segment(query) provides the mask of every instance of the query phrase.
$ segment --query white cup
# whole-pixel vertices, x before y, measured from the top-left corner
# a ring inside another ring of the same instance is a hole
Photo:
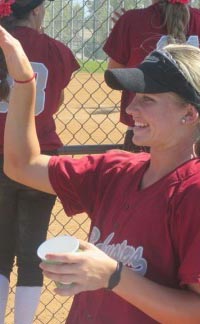
[[[51,263],[55,264],[60,262],[51,261],[46,259],[46,255],[50,253],[74,253],[78,251],[79,247],[79,241],[75,237],[67,235],[62,235],[64,236],[59,236],[51,238],[45,241],[39,246],[37,250],[37,254],[42,261],[44,262]],[[73,283],[67,283],[55,282],[57,287],[62,288],[63,288],[72,284]]]

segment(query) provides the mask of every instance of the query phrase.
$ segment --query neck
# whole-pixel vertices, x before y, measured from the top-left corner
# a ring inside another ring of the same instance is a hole
[[[150,165],[143,178],[141,188],[145,188],[151,185],[159,180],[185,162],[190,160],[195,157],[193,152],[192,145],[188,146],[186,146],[181,150],[176,147],[173,149],[163,151],[159,151],[153,148],[151,150],[151,156]]]
[[[21,20],[17,22],[16,25],[16,26],[27,27],[31,28],[38,31],[41,29],[38,29],[38,27],[34,22],[30,20],[31,21],[27,20]]]

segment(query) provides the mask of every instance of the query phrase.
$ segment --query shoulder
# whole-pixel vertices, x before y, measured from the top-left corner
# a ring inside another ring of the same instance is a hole
[[[195,8],[191,7],[190,8],[190,14],[191,14],[195,16],[200,17],[200,9]]]
[[[66,52],[70,51],[67,45],[56,39],[55,39],[44,33],[44,34],[39,35],[41,36],[41,40],[42,40],[46,43],[48,43],[48,46],[52,48],[56,48],[62,51],[68,51]]]
[[[126,151],[121,150],[117,150],[113,149],[113,150],[108,151],[104,154],[103,155],[107,161],[112,160],[114,160],[113,159],[120,162],[121,161],[131,161],[131,163],[136,163],[143,162],[149,160],[150,156],[150,154],[146,153],[134,153]]]
[[[71,168],[76,170],[81,169],[83,172],[91,170],[96,172],[101,170],[101,173],[106,173],[110,170],[117,172],[121,170],[127,169],[127,167],[133,168],[137,166],[143,165],[145,162],[149,160],[149,154],[145,153],[140,153],[136,154],[124,151],[116,150],[111,150],[106,153],[102,154],[93,155],[85,156],[79,159],[75,159],[65,156],[55,156],[50,159],[49,167],[55,169],[61,170],[63,171]]]
[[[58,40],[54,39],[51,37],[45,34],[41,35],[41,36],[44,40],[48,49],[48,56],[50,60],[54,60],[54,58],[57,62],[57,64],[61,64],[66,73],[70,75],[71,78],[71,73],[76,70],[80,67],[77,61],[76,60],[74,55],[69,47],[65,44]]]
[[[138,38],[140,34],[141,39],[143,37],[142,33],[137,33],[142,30],[147,32],[151,31],[153,27],[152,22],[153,16],[155,21],[159,23],[160,19],[160,12],[158,4],[154,5],[152,5],[148,7],[144,8],[134,9],[126,11],[120,18],[117,22],[115,26],[117,26],[119,30],[120,26],[124,31],[125,29],[137,38]]]
[[[139,20],[144,17],[151,16],[151,15],[154,10],[154,6],[148,6],[150,7],[135,9],[128,10],[119,18],[122,20],[126,20],[131,21],[135,24],[136,21]],[[134,22],[133,20],[134,18]],[[141,24],[141,21],[140,22]]]
[[[187,162],[181,166],[176,170],[178,180],[177,185],[176,195],[178,199],[185,199],[185,197],[187,197],[197,201],[200,199],[200,159],[194,159],[188,162]]]
[[[19,26],[21,27],[16,27],[11,33],[11,34],[22,42],[23,45],[32,44],[33,50],[34,48],[39,49],[46,49],[47,52],[49,48],[57,48],[61,50],[68,50],[67,46],[65,45],[61,42],[51,37],[44,33],[40,33],[32,28],[27,27],[23,27]]]
[[[102,165],[103,169],[110,170],[112,169],[114,173],[124,172],[128,172],[132,173],[132,172],[137,170],[144,165],[144,163],[148,161],[150,159],[150,155],[147,153],[137,153],[135,154],[133,153],[120,150],[111,150],[103,155]]]

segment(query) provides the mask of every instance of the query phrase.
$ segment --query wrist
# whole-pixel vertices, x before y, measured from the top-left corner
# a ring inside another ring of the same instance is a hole
[[[15,83],[21,84],[30,83],[33,79],[34,81],[36,77],[36,73],[32,73],[34,74],[29,78],[25,80],[18,80],[14,79]]]
[[[123,263],[119,261],[118,261],[115,268],[114,272],[112,272],[108,281],[107,289],[109,290],[113,290],[113,288],[117,286],[119,284],[121,277],[121,272],[123,267]]]

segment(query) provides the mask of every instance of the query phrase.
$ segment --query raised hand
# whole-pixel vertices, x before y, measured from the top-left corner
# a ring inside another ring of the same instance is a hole
[[[113,22],[113,27],[115,24],[119,19],[126,11],[124,8],[120,8],[120,11],[114,11],[111,17],[111,21]]]
[[[8,69],[9,74],[16,80],[25,81],[29,79],[33,76],[33,71],[30,63],[26,55],[23,50],[21,45],[19,41],[12,36],[1,26],[0,27],[0,46],[2,49],[5,56],[5,58]]]

